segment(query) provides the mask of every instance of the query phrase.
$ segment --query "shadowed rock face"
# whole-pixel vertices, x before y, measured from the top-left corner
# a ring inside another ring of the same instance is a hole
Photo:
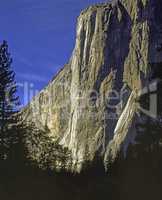
[[[135,136],[134,124],[138,117],[135,113],[139,110],[136,102],[140,89],[146,84],[148,75],[150,72],[149,63],[162,62],[162,51],[157,50],[157,46],[162,40],[162,34],[161,30],[162,19],[161,14],[162,2],[157,0],[121,0],[89,7],[81,13],[78,19],[76,38],[76,44],[73,53],[69,62],[49,84],[45,89],[40,92],[22,112],[24,120],[29,123],[34,122],[35,126],[41,130],[48,130],[47,134],[51,141],[57,141],[63,148],[67,147],[71,153],[71,165],[67,164],[67,170],[80,172],[85,161],[92,161],[96,155],[102,156],[106,167],[109,162],[114,160],[121,149],[127,144],[133,140]],[[33,158],[38,155],[32,155]]]

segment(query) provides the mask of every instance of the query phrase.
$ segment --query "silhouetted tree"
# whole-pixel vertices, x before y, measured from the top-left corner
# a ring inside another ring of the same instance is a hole
[[[8,46],[6,41],[2,41],[4,42],[0,45],[0,160],[6,160],[8,157],[11,151],[13,145],[18,142],[17,127],[17,119],[18,121],[17,114],[17,105],[19,104],[19,100],[17,96],[16,95],[17,87],[16,89],[15,74],[11,68],[12,60],[8,51]]]

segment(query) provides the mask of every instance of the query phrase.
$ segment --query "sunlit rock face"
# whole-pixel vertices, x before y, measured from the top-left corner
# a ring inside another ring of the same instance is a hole
[[[67,164],[66,169],[75,172],[80,172],[83,166],[86,161],[92,161],[97,156],[102,158],[106,166],[111,161],[115,160],[119,151],[126,148],[129,142],[133,141],[135,134],[134,124],[138,117],[138,105],[137,101],[139,92],[146,83],[151,70],[149,63],[162,61],[162,52],[157,46],[162,44],[162,16],[162,0],[121,0],[92,6],[83,11],[78,18],[76,38],[76,44],[70,60],[46,88],[39,93],[23,111],[23,117],[25,121],[29,123],[33,122],[38,129],[43,130],[48,130],[47,135],[51,141],[57,141],[63,148],[66,147],[71,153],[70,160]],[[33,155],[33,160],[36,156],[37,155]]]

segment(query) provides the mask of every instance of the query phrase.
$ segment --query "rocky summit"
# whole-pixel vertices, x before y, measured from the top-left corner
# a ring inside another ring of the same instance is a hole
[[[80,172],[86,162],[92,162],[96,157],[102,159],[106,169],[110,162],[114,161],[120,151],[126,152],[129,143],[133,143],[136,136],[135,124],[140,118],[139,114],[141,109],[138,101],[140,92],[147,85],[154,70],[153,63],[162,63],[162,0],[115,0],[109,3],[105,3],[92,6],[82,11],[78,18],[76,36],[76,42],[74,50],[69,61],[62,69],[38,95],[34,97],[30,104],[22,110],[22,116],[24,121],[29,125],[31,124],[34,128],[30,133],[30,137],[26,138],[25,141],[29,157],[40,166],[44,154],[50,161],[50,168],[60,168],[64,165],[67,170],[73,172]],[[56,143],[62,149],[55,154],[55,163],[50,156],[52,152],[56,151],[54,147],[49,147],[45,141],[52,143]],[[40,131],[45,135],[38,138],[37,142],[33,144],[31,141],[33,136]],[[63,159],[56,161],[60,154],[64,154]]]

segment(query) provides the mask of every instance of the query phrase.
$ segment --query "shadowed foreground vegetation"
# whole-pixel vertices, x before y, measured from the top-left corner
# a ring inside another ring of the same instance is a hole
[[[141,159],[131,156],[126,159],[121,158],[113,165],[108,174],[106,174],[100,164],[95,163],[92,167],[78,175],[74,175],[62,172],[60,174],[53,171],[42,171],[39,169],[29,166],[17,165],[9,163],[1,164],[0,173],[0,198],[4,200],[36,200],[34,199],[43,200],[57,199],[64,200],[64,199],[71,200],[93,199],[96,200],[102,199],[123,200],[134,200],[138,199],[142,200],[149,199],[161,199],[162,195],[161,185],[162,187],[162,173],[161,171],[162,167],[161,156],[157,160],[153,155]]]

